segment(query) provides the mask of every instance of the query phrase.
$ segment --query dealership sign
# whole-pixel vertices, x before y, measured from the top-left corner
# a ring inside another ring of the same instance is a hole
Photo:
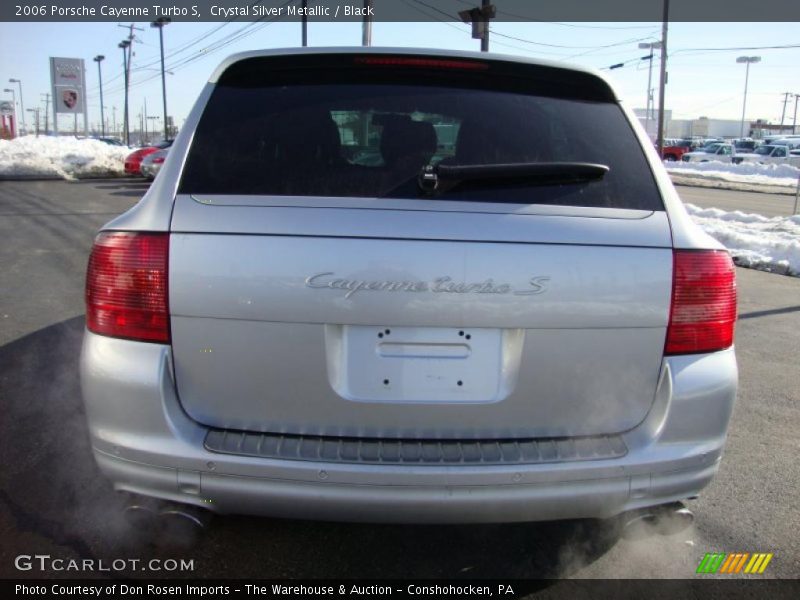
[[[50,57],[51,80],[53,104],[55,113],[80,114],[85,114],[86,107],[85,96],[85,72],[83,59]]]

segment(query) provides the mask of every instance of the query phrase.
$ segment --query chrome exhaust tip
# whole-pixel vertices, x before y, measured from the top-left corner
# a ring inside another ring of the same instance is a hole
[[[622,524],[622,537],[629,540],[637,540],[649,537],[656,532],[656,526],[658,519],[657,513],[649,509],[643,509],[629,512],[623,515]]]
[[[201,514],[200,511],[194,511],[189,508],[179,507],[181,508],[171,508],[165,509],[158,513],[159,519],[165,523],[181,523],[197,530],[202,530],[206,528],[209,520],[206,515]]]
[[[123,516],[128,526],[138,531],[152,530],[156,528],[158,517],[157,512],[152,508],[143,504],[128,504],[122,511]]]
[[[194,543],[207,527],[212,515],[209,511],[189,505],[170,504],[164,506],[157,514],[160,527],[160,538],[162,542],[172,545],[183,546],[188,546]]]
[[[681,532],[691,527],[694,521],[694,516],[693,512],[681,503],[679,502],[674,504],[660,507],[659,516],[657,523],[657,532],[661,535],[673,535]]]
[[[694,513],[680,502],[670,504],[646,508],[632,511],[622,516],[622,537],[631,540],[642,539],[654,535],[662,535],[667,536],[679,533],[690,527],[694,521]]]

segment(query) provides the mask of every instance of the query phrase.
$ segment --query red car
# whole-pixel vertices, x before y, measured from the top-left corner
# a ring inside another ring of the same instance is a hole
[[[166,140],[153,145],[138,149],[133,152],[126,157],[124,163],[124,172],[129,175],[141,176],[141,164],[144,157],[161,149],[171,147],[173,140]]]
[[[665,140],[662,159],[669,161],[679,161],[685,153],[693,151],[698,147],[698,143],[694,140],[682,140],[672,141],[669,143]],[[658,149],[657,143],[655,148]]]

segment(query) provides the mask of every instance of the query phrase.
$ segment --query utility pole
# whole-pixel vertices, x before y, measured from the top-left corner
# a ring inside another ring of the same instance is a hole
[[[640,49],[649,49],[650,53],[649,57],[643,57],[642,60],[646,59],[649,60],[648,74],[647,95],[646,108],[645,129],[650,137],[649,122],[652,116],[653,103],[652,82],[652,70],[654,53],[653,51],[661,47],[661,42],[653,42],[651,43],[643,42],[638,45]]]
[[[101,62],[106,58],[102,55],[96,55],[93,59],[98,65],[98,72],[100,92],[101,125],[101,136],[105,138],[105,122],[103,100],[103,90],[102,79]]]
[[[128,70],[127,52],[126,50],[131,43],[127,40],[123,40],[117,46],[123,50],[123,64],[124,86],[124,99],[123,124],[125,144],[130,147],[129,122],[128,97],[128,89],[129,85]]]
[[[364,14],[362,26],[362,46],[367,47],[372,46],[372,20],[370,16],[372,10],[373,0],[364,0]]]
[[[171,19],[165,17],[161,17],[151,23],[151,27],[158,28],[159,32],[160,46],[161,74],[162,86],[163,112],[164,126],[164,138],[166,141],[169,137],[169,133],[167,127],[167,100],[166,95],[165,72],[164,52],[163,27],[171,22]]]
[[[796,132],[797,115],[798,107],[798,99],[800,99],[800,94],[794,94],[795,102],[794,114],[793,119],[792,133],[795,134]]]
[[[117,128],[116,117],[116,105],[112,106],[113,124],[113,128],[114,136],[118,134]]]
[[[308,45],[307,31],[308,21],[307,11],[308,9],[308,4],[307,0],[302,0],[302,13],[301,18],[302,36],[302,46],[305,47]]]
[[[793,95],[792,92],[783,92],[784,98],[782,114],[780,126],[780,132],[783,133],[783,129],[786,110],[786,106],[789,98]]]
[[[472,27],[472,39],[481,39],[481,52],[489,52],[489,25],[490,19],[494,18],[496,14],[496,9],[494,5],[490,4],[490,0],[481,0],[481,6],[467,10],[459,11],[459,16],[464,23],[471,23]]]
[[[124,121],[126,145],[130,145],[129,99],[130,69],[132,54],[132,46],[135,39],[134,30],[141,31],[145,31],[141,28],[136,28],[132,22],[129,26],[119,24],[118,26],[129,30],[128,37],[117,45],[123,50],[124,66],[125,99],[124,114]]]
[[[669,0],[663,0],[662,34],[661,45],[661,57],[659,87],[659,104],[658,123],[657,140],[659,157],[663,158],[664,136],[665,98],[665,89],[667,77],[666,65],[667,57],[667,43],[669,10]]]
[[[44,131],[45,135],[48,135],[49,124],[48,121],[49,110],[50,98],[50,94],[49,93],[45,94],[39,94],[45,97],[46,103],[44,121]],[[56,118],[54,114],[54,122]],[[38,114],[37,119],[38,121]]]

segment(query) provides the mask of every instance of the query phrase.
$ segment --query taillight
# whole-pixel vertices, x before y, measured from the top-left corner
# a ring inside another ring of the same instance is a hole
[[[156,157],[158,158],[154,158],[152,162],[154,164],[161,164],[165,161],[165,157]]]
[[[673,254],[674,260],[671,308],[665,348],[666,355],[713,352],[727,348],[733,344],[735,323],[737,316],[735,270],[730,256],[725,251],[701,251],[675,250]]]
[[[170,342],[170,326],[168,308],[168,261],[169,233],[106,232],[98,235],[95,240],[88,266],[85,291],[87,328],[94,333],[110,336],[142,341],[166,343]]]

